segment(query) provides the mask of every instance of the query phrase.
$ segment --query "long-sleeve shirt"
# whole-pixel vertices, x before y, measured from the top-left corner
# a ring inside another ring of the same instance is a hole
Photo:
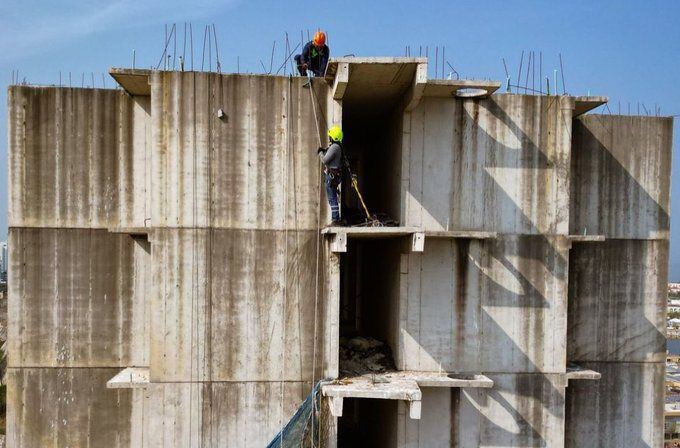
[[[342,148],[340,144],[333,142],[323,153],[322,151],[319,155],[323,164],[327,167],[333,169],[340,169],[342,160]]]
[[[329,57],[329,47],[326,45],[318,49],[310,40],[304,47],[301,53],[300,63],[307,64],[308,70],[312,71],[315,76],[324,76]]]

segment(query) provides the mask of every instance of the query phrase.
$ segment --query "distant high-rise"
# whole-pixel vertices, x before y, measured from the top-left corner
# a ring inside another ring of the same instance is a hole
[[[8,255],[7,248],[7,242],[0,242],[0,274],[2,273],[6,273],[7,271],[8,264],[7,255]]]

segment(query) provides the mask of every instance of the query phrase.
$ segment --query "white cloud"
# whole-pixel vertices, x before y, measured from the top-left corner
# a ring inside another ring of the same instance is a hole
[[[233,3],[231,0],[202,0],[198,1],[166,0],[93,0],[87,1],[63,0],[58,2],[46,1],[12,1],[4,2],[0,7],[0,52],[6,58],[43,51],[47,47],[62,44],[96,33],[104,32],[114,29],[126,29],[172,22],[181,22],[200,19],[211,15]]]

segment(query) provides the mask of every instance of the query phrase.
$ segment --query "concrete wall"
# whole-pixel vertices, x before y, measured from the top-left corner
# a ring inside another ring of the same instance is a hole
[[[316,149],[318,145],[313,113],[308,91],[302,88],[303,78],[169,72],[152,75],[153,159],[153,205],[152,222],[154,226],[295,230],[316,229],[319,194],[319,165]],[[327,86],[320,80],[315,80],[316,95],[321,99],[326,98]],[[217,117],[219,108],[224,111],[224,118]],[[316,113],[325,115],[325,106]],[[327,208],[322,200],[325,214]]]
[[[134,100],[126,94],[116,90],[13,86],[8,89],[9,187],[9,205],[8,218],[10,227],[51,227],[102,228],[143,226],[149,211],[145,192],[148,188],[148,155],[150,128],[148,101],[143,99]]]
[[[151,295],[151,386],[142,405],[150,410],[143,426],[154,436],[146,446],[264,446],[289,419],[311,389],[312,380],[337,374],[337,317],[337,306],[330,302],[329,278],[339,274],[316,228],[329,211],[321,191],[316,131],[309,93],[301,78],[225,75],[201,73],[154,73],[150,79],[153,125],[153,178],[152,247],[153,291]],[[327,86],[315,80],[316,94],[325,101]],[[172,423],[173,433],[163,432]],[[217,117],[218,108],[225,116]]]
[[[569,223],[569,169],[571,141],[571,121],[573,102],[572,98],[499,94],[483,100],[467,100],[425,97],[413,111],[405,115],[402,178],[402,197],[404,213],[401,220],[406,225],[421,226],[428,230],[482,230],[516,234],[567,234]]]
[[[398,367],[407,370],[510,373],[531,372],[564,373],[566,358],[566,319],[568,243],[564,237],[506,235],[495,240],[461,240],[427,239],[424,253],[406,255],[401,275],[399,346],[396,350]]]
[[[672,132],[672,118],[598,115],[586,115],[574,120],[573,132],[572,161],[573,182],[571,196],[570,231],[574,234],[601,234],[609,238],[634,238],[643,239],[668,238]]]
[[[668,275],[668,249],[670,172],[672,120],[668,118],[589,115],[575,120],[572,153],[572,189],[570,227],[574,233],[603,234],[608,241],[597,243],[575,243],[571,251],[570,266],[568,331],[568,360],[600,372],[603,378],[597,382],[572,382],[567,391],[566,422],[566,447],[579,447],[597,439],[600,446],[629,446],[654,447],[662,445],[664,389],[666,300]]]
[[[397,446],[405,447],[453,446],[462,448],[473,447],[553,447],[564,446],[564,413],[565,393],[563,376],[556,374],[496,374],[488,376],[494,381],[494,389],[467,389],[423,388],[422,413],[420,420],[408,419],[408,412],[400,413],[400,420],[403,427]],[[589,442],[579,446],[592,446]]]
[[[9,232],[10,250],[8,414],[7,430],[9,446],[130,446],[130,423],[131,401],[128,393],[106,390],[106,381],[126,366],[148,364],[148,340],[138,336],[148,334],[146,296],[149,288],[148,244],[124,234],[109,233],[108,228],[143,225],[148,209],[146,178],[149,128],[148,101],[133,99],[121,92],[112,90],[22,87],[14,86],[9,88]]]

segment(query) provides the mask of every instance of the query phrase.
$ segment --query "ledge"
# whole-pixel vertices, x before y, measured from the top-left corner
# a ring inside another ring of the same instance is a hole
[[[327,235],[331,238],[331,251],[337,253],[342,253],[347,252],[347,239],[371,239],[394,238],[403,238],[410,239],[410,243],[408,249],[413,252],[423,252],[425,235],[423,231],[415,227],[326,227],[320,233]]]
[[[116,227],[114,228],[110,228],[107,230],[111,233],[126,234],[133,236],[148,236],[152,229],[148,227]]]
[[[149,367],[128,367],[117,374],[107,382],[106,386],[110,389],[116,389],[120,388],[124,389],[145,388],[149,385]]]
[[[361,398],[378,399],[401,400],[406,401],[409,407],[409,416],[413,419],[420,419],[422,394],[416,382],[412,380],[401,380],[385,382],[373,382],[367,378],[362,377],[341,382],[328,384],[321,386],[322,395],[331,399],[331,414],[336,417],[342,416],[344,398]]]
[[[347,252],[347,239],[367,239],[400,238],[410,239],[410,247],[407,247],[407,251],[416,252],[424,252],[424,238],[474,239],[493,239],[497,237],[497,232],[492,232],[465,230],[443,231],[426,231],[420,228],[414,227],[341,227],[333,226],[322,229],[321,234],[328,235],[331,239],[331,251],[338,253],[342,253]]]
[[[604,235],[569,235],[568,238],[571,242],[602,242],[606,239]]]
[[[470,98],[485,98],[491,95],[501,87],[501,81],[471,80],[444,80],[436,79],[434,80],[428,80],[425,86],[423,96],[434,97],[447,97]]]
[[[145,69],[113,68],[110,68],[109,73],[124,90],[131,95],[144,96],[150,96],[151,92],[151,88],[149,82],[149,78],[153,70]]]
[[[322,395],[331,399],[331,415],[338,417],[342,416],[343,398],[366,398],[399,400],[406,401],[409,406],[409,414],[412,419],[420,419],[422,393],[419,387],[470,388],[491,388],[494,384],[492,380],[481,374],[450,374],[434,372],[406,371],[393,371],[388,373],[347,378],[321,386]]]
[[[574,97],[575,105],[573,116],[574,118],[586,113],[608,102],[608,97],[602,96],[580,96]]]
[[[601,379],[601,374],[593,370],[587,369],[584,368],[575,364],[570,363],[567,367],[565,376],[568,384],[569,380],[597,380]]]
[[[494,239],[498,236],[497,232],[477,231],[469,230],[460,230],[456,231],[425,231],[425,238],[440,238],[463,239]]]

